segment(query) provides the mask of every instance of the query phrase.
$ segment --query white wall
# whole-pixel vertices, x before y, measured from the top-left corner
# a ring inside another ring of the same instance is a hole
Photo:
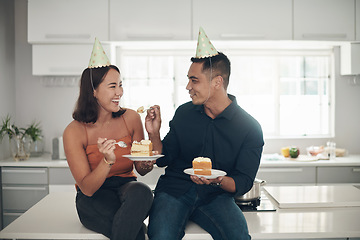
[[[14,67],[15,63],[14,54],[15,49],[14,38],[14,0],[1,0],[0,3],[0,118],[0,122],[8,113],[15,118],[15,86]],[[10,156],[8,145],[8,140],[6,136],[0,144],[0,159],[6,158]]]
[[[11,71],[13,61],[8,62],[6,57],[0,56],[0,83],[1,85],[0,96],[1,117],[8,112],[14,113],[14,94],[16,101],[15,107],[16,111],[16,121],[19,126],[25,126],[35,120],[41,121],[46,141],[46,151],[51,151],[51,141],[53,137],[60,136],[66,126],[72,119],[71,114],[78,95],[78,87],[47,87],[43,85],[41,77],[32,76],[31,71],[31,45],[27,43],[27,0],[15,0],[15,67],[12,74]],[[348,84],[348,82],[352,77],[339,76],[340,63],[339,61],[340,57],[339,48],[335,48],[336,64],[336,97],[335,101],[336,115],[336,124],[335,122],[336,134],[334,140],[339,147],[348,149],[351,154],[360,154],[360,86]],[[307,146],[311,145],[324,144],[327,139],[304,140],[292,139],[274,140],[266,140],[264,151],[266,153],[280,152],[281,146],[298,145],[303,152]],[[4,44],[2,38],[3,28],[9,26],[2,21],[4,17],[0,9],[1,28],[1,32],[0,50],[6,49],[14,47],[13,40],[7,39]],[[9,9],[12,1],[0,2]],[[14,86],[16,87],[16,94],[15,94]],[[6,90],[2,87],[6,85]],[[11,28],[6,31],[12,31]],[[11,22],[8,18],[4,18]],[[4,77],[4,72],[7,72]]]

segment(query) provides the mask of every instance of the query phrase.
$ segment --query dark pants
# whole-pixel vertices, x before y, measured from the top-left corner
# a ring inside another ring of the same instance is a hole
[[[219,195],[209,203],[205,203],[199,198],[194,185],[187,193],[177,198],[164,192],[160,192],[155,195],[154,202],[150,212],[148,232],[149,239],[154,240],[179,240],[183,238],[186,225],[189,219],[196,223],[206,231],[209,232],[214,240],[251,240],[248,230],[246,220],[242,212],[235,202],[233,197],[225,194]]]
[[[134,181],[134,178],[111,177],[107,179],[103,185],[93,196],[89,197],[85,195],[79,190],[76,197],[76,207],[81,223],[87,228],[96,232],[101,233],[111,239],[132,240],[141,240],[145,239],[145,234],[146,228],[143,222],[147,216],[153,200],[153,195],[150,188],[146,185],[140,182]]]

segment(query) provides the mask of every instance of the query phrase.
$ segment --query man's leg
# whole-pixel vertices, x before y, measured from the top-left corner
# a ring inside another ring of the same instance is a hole
[[[234,200],[231,196],[221,195],[216,198],[208,204],[199,206],[193,213],[189,218],[200,226],[205,230],[211,234],[214,240],[231,240],[235,239],[240,240],[247,240],[251,238],[248,232],[247,223],[245,218],[241,210],[236,204]]]
[[[156,194],[153,203],[149,216],[149,220],[148,233],[149,239],[154,240],[174,240],[181,239],[184,235],[184,230],[190,214],[193,208],[194,202],[196,197],[196,193],[195,188],[191,188],[189,192],[182,196],[178,198],[176,198],[168,194],[163,192]]]

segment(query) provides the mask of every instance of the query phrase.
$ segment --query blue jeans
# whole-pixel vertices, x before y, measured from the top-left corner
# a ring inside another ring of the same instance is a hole
[[[185,234],[184,230],[189,219],[196,223],[210,233],[214,240],[240,240],[251,239],[248,230],[246,220],[242,212],[235,202],[233,197],[224,194],[217,196],[212,202],[204,203],[198,196],[194,185],[187,193],[180,197],[176,198],[164,192],[157,193],[150,211],[149,219],[148,234],[150,240],[173,240],[182,239]]]
[[[91,197],[85,196],[79,189],[76,199],[76,206],[79,218],[82,224],[87,228],[104,235],[113,240],[117,239],[122,240],[144,240],[146,227],[144,226],[143,221],[148,215],[153,199],[153,195],[149,187],[141,182],[133,181],[127,182],[120,177],[113,177],[106,180],[103,186]]]

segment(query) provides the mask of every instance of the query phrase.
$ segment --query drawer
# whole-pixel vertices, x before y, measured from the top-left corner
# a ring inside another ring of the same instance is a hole
[[[317,173],[318,183],[360,183],[360,166],[358,167],[318,167],[317,169]]]
[[[69,168],[49,168],[49,184],[56,185],[61,185],[68,184],[75,185],[75,181],[73,177]]]
[[[22,167],[18,168],[14,167],[3,167],[2,170],[2,184],[48,184],[48,169],[46,168],[30,168]]]
[[[24,213],[4,213],[3,216],[3,226],[4,228],[12,222],[23,214]]]
[[[3,208],[4,212],[7,211],[26,211],[49,193],[48,185],[9,185],[3,184],[2,188],[3,204]]]
[[[310,184],[308,183],[315,184],[316,182],[316,167],[271,167],[267,168],[263,167],[259,169],[256,177],[260,179],[264,180],[269,184]]]

